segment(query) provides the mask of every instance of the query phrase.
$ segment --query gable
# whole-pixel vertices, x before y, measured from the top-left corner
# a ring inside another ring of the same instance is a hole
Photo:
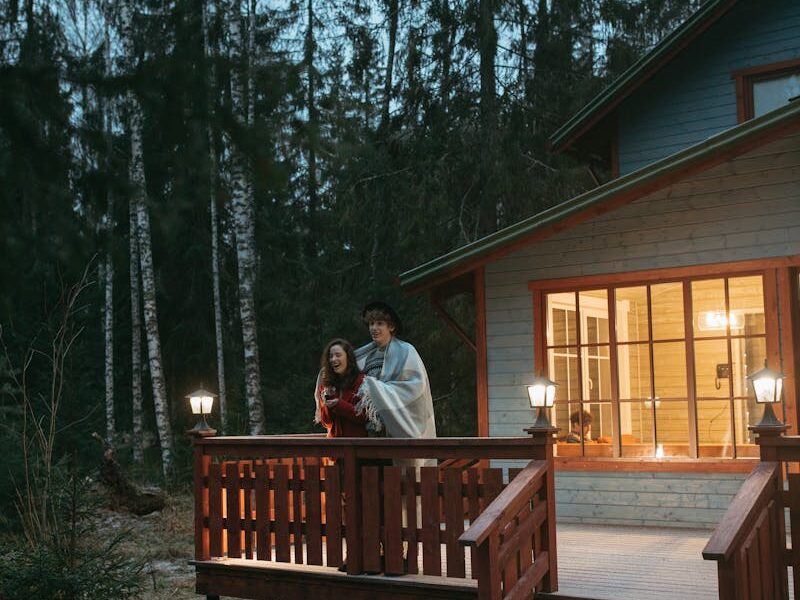
[[[767,0],[763,2],[741,2],[667,66],[622,103],[619,110],[618,129],[619,170],[621,174],[629,173],[738,124],[736,83],[731,74],[740,69],[800,58],[800,3],[783,0]]]
[[[735,70],[800,57],[800,4],[791,0],[737,1],[709,0],[690,18],[590,102],[577,114],[550,137],[550,145],[556,151],[569,150],[580,155],[601,157],[623,175],[737,124],[736,86],[730,75]]]

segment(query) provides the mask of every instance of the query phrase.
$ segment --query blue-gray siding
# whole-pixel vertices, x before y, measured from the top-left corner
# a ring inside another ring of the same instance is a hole
[[[781,139],[724,164],[490,263],[486,268],[486,303],[489,398],[489,430],[491,436],[516,436],[532,421],[523,386],[533,374],[533,338],[532,297],[527,284],[533,280],[638,271],[800,254],[800,136]],[[629,486],[622,485],[619,474],[592,473],[598,481],[609,477],[618,484],[618,505],[609,502],[580,487],[585,483],[580,474],[560,473],[558,478],[559,514],[563,517],[624,522],[623,508],[641,481],[660,480],[667,475],[628,474]],[[697,492],[680,492],[677,485],[660,493],[662,511],[651,510],[653,524],[664,524],[665,519],[678,526],[709,525],[722,514],[719,504],[725,504],[731,493],[710,491],[707,498],[689,501]],[[640,523],[646,511],[630,518],[630,523]],[[725,480],[727,476],[711,475],[707,480]],[[670,475],[676,479],[698,477]]]
[[[735,83],[731,76],[731,71],[800,57],[800,3],[796,0],[741,1],[736,7],[696,40],[684,52],[622,103],[619,112],[619,158],[621,174],[626,174],[705,139],[737,124]]]

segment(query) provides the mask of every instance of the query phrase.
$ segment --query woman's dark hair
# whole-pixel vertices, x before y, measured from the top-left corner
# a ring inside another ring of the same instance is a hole
[[[340,338],[335,338],[326,344],[322,354],[320,364],[322,373],[321,382],[323,386],[334,386],[340,391],[349,389],[354,383],[356,379],[361,372],[357,364],[353,346],[347,340]],[[347,358],[347,369],[343,376],[336,374],[330,365],[329,358],[330,349],[337,345],[341,346],[345,353]]]

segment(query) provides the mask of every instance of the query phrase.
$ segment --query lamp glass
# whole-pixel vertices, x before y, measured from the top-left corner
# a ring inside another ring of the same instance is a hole
[[[782,388],[782,379],[776,379],[769,377],[761,377],[752,381],[757,403],[773,403],[779,401]]]
[[[535,378],[532,384],[527,386],[528,395],[531,407],[535,408],[548,407],[552,407],[554,403],[557,384],[544,376],[540,376]]]
[[[555,398],[556,386],[554,385],[548,385],[546,393],[546,406],[551,407],[554,405]]]
[[[748,376],[754,391],[756,403],[775,403],[781,401],[783,375],[768,368],[765,363],[764,368],[753,374]]]
[[[202,408],[202,397],[198,396],[190,396],[191,409],[193,414],[197,415],[201,414]]]
[[[200,396],[201,404],[201,414],[205,415],[210,414],[212,409],[213,403],[213,396],[208,395],[208,396]]]
[[[542,407],[545,405],[546,395],[546,386],[542,385],[528,385],[527,388],[531,407]]]

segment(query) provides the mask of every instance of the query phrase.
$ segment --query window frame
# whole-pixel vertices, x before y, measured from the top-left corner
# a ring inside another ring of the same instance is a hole
[[[771,364],[781,364],[779,337],[783,336],[784,372],[794,378],[794,351],[786,349],[786,331],[779,330],[777,308],[782,314],[789,314],[790,300],[785,287],[778,289],[778,282],[788,280],[796,265],[800,265],[800,256],[789,256],[781,258],[658,269],[611,274],[582,276],[566,278],[529,281],[528,286],[532,296],[534,366],[547,365],[547,293],[568,293],[592,289],[609,289],[622,286],[650,285],[675,281],[723,278],[756,275],[762,276],[765,313],[765,335],[767,356]],[[568,470],[597,470],[715,472],[747,472],[756,459],[744,457],[694,458],[673,457],[655,458],[627,458],[621,456],[621,439],[616,435],[613,444],[613,457],[556,457],[557,468]],[[785,387],[783,404],[790,433],[797,430],[796,401],[797,395],[796,384]],[[695,382],[694,359],[689,353],[687,343],[687,379]],[[618,420],[619,404],[618,398],[612,402],[613,417]],[[696,402],[695,391],[691,390],[690,407]],[[690,430],[691,443],[696,444],[696,433]],[[684,287],[684,294],[690,294],[690,285]],[[612,377],[616,379],[616,368],[612,368]],[[612,333],[610,341],[615,345],[615,337]],[[610,323],[616,317],[609,314]],[[692,327],[689,321],[685,327]]]
[[[736,70],[731,73],[731,77],[735,82],[737,106],[737,122],[742,123],[754,117],[753,83],[773,79],[789,73],[800,72],[800,58],[797,58]]]

